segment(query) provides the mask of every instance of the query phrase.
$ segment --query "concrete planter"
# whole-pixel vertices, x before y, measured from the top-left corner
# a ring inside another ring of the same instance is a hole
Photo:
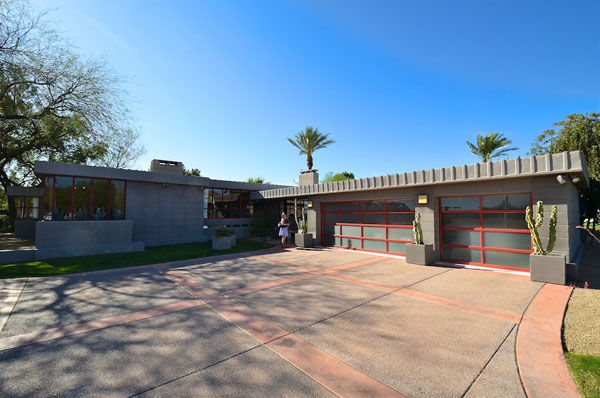
[[[212,242],[212,248],[215,250],[227,250],[232,248],[236,243],[236,237],[237,236],[233,235],[232,236],[218,237],[213,237]]]
[[[313,241],[313,237],[311,233],[303,234],[305,233],[296,233],[295,236],[295,243],[297,247],[301,247],[306,248],[313,247],[314,243]]]
[[[550,283],[561,285],[566,285],[566,259],[564,254],[558,253],[552,253],[547,255],[542,255],[530,254],[530,279],[534,281]]]
[[[406,261],[407,263],[423,265],[430,265],[435,263],[435,258],[432,244],[406,244]]]

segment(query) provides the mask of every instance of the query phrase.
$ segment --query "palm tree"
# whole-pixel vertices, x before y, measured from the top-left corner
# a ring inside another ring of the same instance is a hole
[[[497,157],[504,155],[508,157],[507,152],[519,149],[515,147],[509,148],[505,148],[513,142],[500,133],[494,133],[490,132],[485,137],[478,133],[477,138],[477,144],[475,145],[469,141],[465,142],[471,150],[473,154],[481,158],[483,162],[487,162]]]
[[[288,141],[298,149],[300,155],[305,154],[307,157],[307,162],[308,170],[312,170],[313,163],[313,159],[312,155],[315,151],[335,142],[334,140],[328,139],[329,134],[322,134],[315,128],[308,126],[305,130],[297,133],[294,139],[288,137]]]

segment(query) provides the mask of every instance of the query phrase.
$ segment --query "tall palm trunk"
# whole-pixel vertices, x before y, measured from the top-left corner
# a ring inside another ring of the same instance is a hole
[[[309,171],[312,170],[313,164],[313,158],[311,153],[308,153],[307,156],[307,166]]]

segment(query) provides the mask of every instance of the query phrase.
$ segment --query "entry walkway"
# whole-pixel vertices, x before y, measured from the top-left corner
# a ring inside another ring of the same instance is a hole
[[[76,275],[0,282],[0,289],[11,294],[0,295],[0,309],[10,313],[0,333],[0,396],[23,397],[56,395],[73,397],[246,396],[518,397],[525,396],[517,367],[515,344],[518,327],[527,308],[542,286],[524,277],[484,271],[410,265],[400,259],[326,249],[322,250],[291,250],[226,259],[210,258],[180,266],[165,264]]]

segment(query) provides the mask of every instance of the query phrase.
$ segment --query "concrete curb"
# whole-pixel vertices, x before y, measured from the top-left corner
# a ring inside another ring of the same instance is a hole
[[[569,372],[564,356],[561,335],[563,318],[573,287],[546,284],[537,294],[524,315],[517,334],[516,351],[517,362],[522,382],[527,396],[531,398],[554,398],[577,397],[581,396]]]

